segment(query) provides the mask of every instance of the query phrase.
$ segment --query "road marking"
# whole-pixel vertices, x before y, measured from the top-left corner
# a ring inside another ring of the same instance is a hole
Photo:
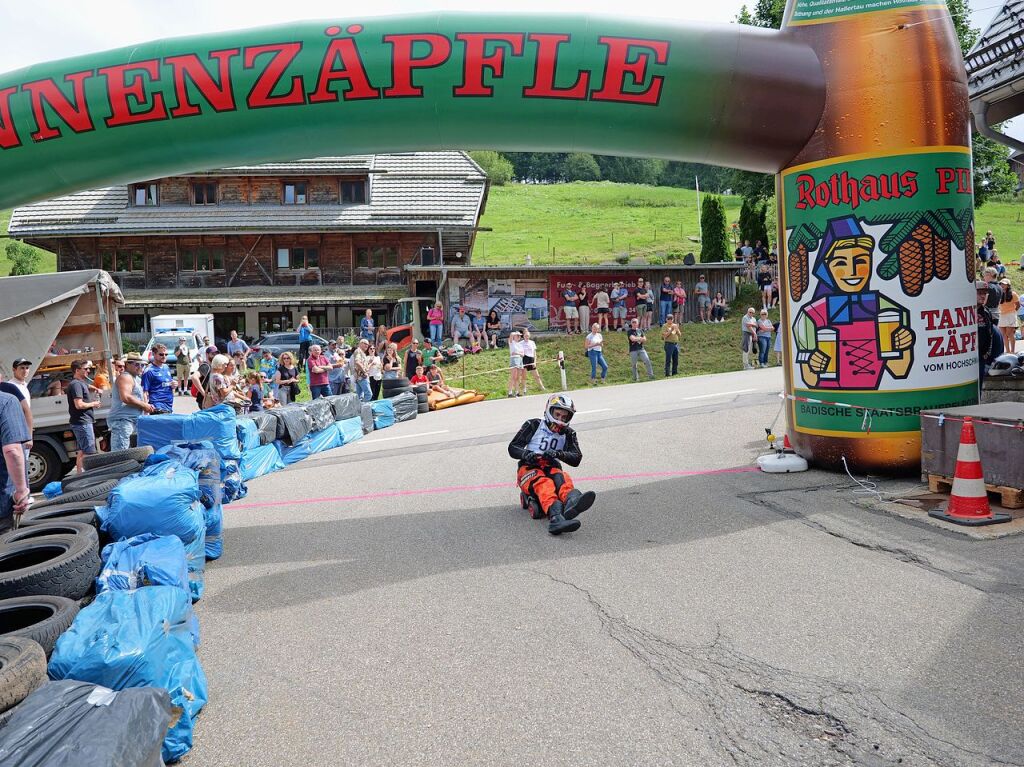
[[[599,409],[587,410],[577,411],[575,415],[591,414],[593,413],[608,412],[612,410],[611,408],[601,408]]]
[[[423,436],[435,435],[449,433],[449,430],[438,430],[427,432],[419,433],[367,440],[359,441],[354,444],[359,445],[375,444],[379,442],[413,438]]]
[[[232,503],[229,510],[250,509],[298,505],[305,505],[352,501],[377,500],[382,498],[438,494],[496,489],[518,488],[518,484],[513,482],[474,485],[463,485],[433,488],[385,491],[356,495],[272,501],[243,504]],[[684,471],[666,471],[582,477],[576,478],[574,482],[594,482],[630,479],[684,477],[721,475],[760,472],[756,465],[721,469]]]
[[[737,394],[748,393],[757,391],[757,389],[745,389],[741,390],[738,390],[714,393],[683,398],[684,401],[696,400],[721,396],[725,396]]]

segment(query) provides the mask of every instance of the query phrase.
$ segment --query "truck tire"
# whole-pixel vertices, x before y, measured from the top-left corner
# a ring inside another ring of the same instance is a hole
[[[105,503],[107,496],[120,480],[116,479],[104,479],[89,487],[62,494],[51,499],[41,501],[34,504],[34,509],[49,508],[55,506],[97,500],[99,505]]]
[[[131,448],[124,450],[93,454],[85,456],[83,460],[83,468],[87,470],[110,465],[129,460],[133,460],[141,462],[145,461],[154,452],[152,446],[145,446],[143,447]]]
[[[111,465],[119,468],[103,467],[85,472],[81,475],[71,474],[61,482],[63,492],[67,493],[91,487],[108,480],[119,480],[125,477],[138,472],[142,465],[134,460]]]
[[[78,523],[97,528],[99,523],[95,510],[96,505],[101,505],[101,502],[81,502],[42,508],[32,508],[23,515],[21,524],[26,527],[62,523]]]
[[[410,382],[408,378],[404,377],[400,377],[392,379],[382,379],[382,390],[386,392],[390,389],[410,386]]]
[[[47,535],[81,535],[90,537],[98,541],[98,531],[92,524],[75,521],[69,521],[65,518],[55,518],[53,519],[38,519],[29,524],[25,524],[17,530],[12,530],[0,536],[0,548],[7,544]]]
[[[62,474],[63,464],[55,450],[49,445],[43,442],[34,442],[33,446],[28,457],[28,463],[27,470],[30,489],[34,492],[39,492],[50,482],[57,480]]]
[[[18,704],[46,680],[46,655],[41,646],[32,640],[19,637],[0,637],[0,713],[5,712]]]
[[[44,595],[60,596],[75,600],[82,599],[89,591],[101,568],[97,541],[78,535],[53,535],[25,540],[4,546],[0,551],[0,593],[8,597]]]
[[[33,596],[0,600],[0,638],[15,636],[35,641],[42,647],[47,657],[49,657],[59,636],[68,629],[80,609],[77,602],[63,597],[47,596]]]

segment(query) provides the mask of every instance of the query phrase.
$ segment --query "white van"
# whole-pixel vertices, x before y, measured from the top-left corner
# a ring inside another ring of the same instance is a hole
[[[203,338],[214,339],[214,319],[212,314],[185,314],[181,315],[161,315],[152,318],[150,322],[153,335],[143,352],[143,356],[151,362],[151,348],[158,343],[164,344],[168,350],[167,364],[173,369],[177,363],[174,352],[180,340],[184,338],[189,347],[190,365],[190,374],[196,372],[204,349]]]

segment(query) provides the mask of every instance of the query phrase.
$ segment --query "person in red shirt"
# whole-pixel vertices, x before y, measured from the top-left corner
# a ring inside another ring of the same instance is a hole
[[[429,384],[429,380],[425,374],[423,366],[417,366],[415,370],[415,375],[410,378],[410,384],[414,386],[421,384]]]
[[[307,362],[308,367],[311,398],[315,399],[330,395],[329,374],[333,366],[332,362],[324,355],[319,345],[314,344],[310,346]]]

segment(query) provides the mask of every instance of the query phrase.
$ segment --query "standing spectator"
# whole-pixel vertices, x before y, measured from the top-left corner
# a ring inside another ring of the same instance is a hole
[[[388,342],[387,333],[388,335],[388,327],[382,324],[377,327],[375,336],[375,340],[371,345],[371,349],[377,353],[382,355]]]
[[[610,306],[611,301],[610,296],[603,286],[600,286],[593,296],[593,302],[597,318],[597,325],[603,325],[605,332],[609,331]]]
[[[189,347],[186,338],[180,338],[174,350],[175,359],[176,381],[176,389],[175,394],[182,395],[188,393],[188,381],[190,374],[191,361]]]
[[[370,344],[374,343],[375,333],[375,326],[372,314],[372,309],[367,308],[363,317],[360,321],[360,339],[365,340]]]
[[[711,321],[715,323],[723,323],[727,307],[727,303],[722,292],[717,291],[711,303]]]
[[[6,392],[0,392],[0,447],[2,447],[3,459],[0,463],[0,531],[12,526],[15,517],[20,517],[29,506],[31,493],[27,480],[25,445],[31,442],[32,436],[24,417],[21,405],[15,396]]]
[[[697,303],[699,316],[702,323],[709,323],[710,307],[711,302],[710,299],[709,285],[704,274],[700,274],[697,282],[694,287],[694,293]]]
[[[13,377],[10,382],[20,390],[25,400],[30,400],[31,396],[28,383],[31,370],[32,364],[27,358],[21,357],[14,360],[12,367]]]
[[[67,397],[70,427],[75,437],[77,449],[76,458],[76,471],[82,474],[84,456],[97,453],[94,426],[94,410],[101,406],[99,399],[93,392],[88,380],[88,374],[93,369],[91,363],[84,359],[76,359],[71,364],[73,379],[67,388]]]
[[[251,350],[247,343],[239,337],[238,333],[235,329],[230,332],[230,339],[227,345],[227,352],[229,356],[233,357],[238,353],[243,354],[243,359],[247,358]]]
[[[1002,299],[1002,287],[997,283],[998,271],[993,267],[986,267],[982,273],[984,282],[987,284],[988,295],[985,305],[992,318],[997,324],[999,319],[999,304]]]
[[[423,347],[420,353],[423,369],[428,371],[433,362],[435,358],[439,353],[439,350],[435,347],[429,338],[423,340]]]
[[[643,330],[649,325],[648,309],[648,305],[651,295],[643,277],[637,277],[637,286],[634,293],[638,323],[637,328]]]
[[[582,334],[582,328],[590,328],[590,304],[591,298],[585,283],[580,283],[580,287],[577,296],[578,315],[577,324],[577,331]]]
[[[508,388],[508,397],[519,397],[521,389],[525,390],[525,374],[523,358],[522,334],[514,329],[510,334],[508,344],[510,359],[510,374]]]
[[[490,348],[498,348],[498,341],[501,331],[501,322],[500,317],[496,311],[492,308],[488,313],[485,325],[485,331],[489,344]],[[429,367],[429,363],[424,358],[424,363],[425,367]]]
[[[562,293],[563,301],[563,310],[566,320],[566,330],[567,334],[579,332],[579,319],[578,296],[571,283],[567,283]]]
[[[684,321],[685,307],[687,298],[687,294],[681,280],[676,280],[673,290],[673,300],[674,316],[676,324],[680,324]]]
[[[265,385],[265,394],[269,394],[277,399],[277,388],[274,382],[278,364],[270,349],[263,349],[258,363],[257,368]]]
[[[307,361],[309,372],[309,382],[311,399],[317,399],[331,394],[329,382],[329,375],[333,367],[331,362],[323,352],[319,344],[312,344],[309,351],[309,357]]]
[[[155,406],[145,401],[141,377],[145,360],[140,354],[130,353],[125,358],[125,371],[116,378],[112,391],[112,404],[107,423],[110,431],[110,448],[112,452],[131,448],[131,436],[136,433],[138,420],[141,415],[154,413]]]
[[[217,347],[212,345],[208,345],[205,350],[205,361],[201,361],[196,372],[192,375],[191,380],[197,405],[201,410],[204,406],[204,402],[212,370],[212,361],[218,353]]]
[[[142,388],[148,403],[154,406],[156,414],[173,412],[173,394],[174,378],[165,362],[168,355],[166,346],[162,344],[155,344],[152,349],[152,362],[143,374],[141,382]]]
[[[299,370],[294,363],[293,358],[290,352],[282,352],[279,358],[277,368],[273,379],[277,394],[277,399],[284,405],[295,402],[300,393]]]
[[[332,340],[328,342],[328,348],[324,353],[331,365],[331,369],[328,374],[328,384],[331,395],[338,395],[345,392],[347,380],[345,373],[345,354],[338,348],[338,344],[336,340]]]
[[[783,335],[781,322],[772,324],[775,332],[774,353],[774,365],[782,365],[783,345]]]
[[[233,364],[226,355],[217,354],[210,363],[211,371],[208,382],[203,408],[208,409],[222,403],[232,404],[233,400],[233,389],[230,370]]]
[[[750,353],[758,348],[756,339],[757,331],[757,320],[754,307],[749,307],[746,313],[741,320],[741,346],[744,369],[751,369]]]
[[[298,329],[299,353],[298,366],[300,370],[304,368],[306,359],[308,358],[309,352],[312,342],[313,328],[309,322],[308,316],[301,317]]]
[[[385,355],[382,361],[382,374],[383,380],[390,380],[397,379],[403,371],[402,364],[397,351],[397,344],[391,342],[385,351]],[[424,339],[424,345],[430,344],[430,339]]]
[[[599,322],[591,325],[591,332],[585,337],[585,349],[591,365],[591,373],[590,382],[593,386],[597,381],[597,369],[599,365],[601,369],[600,383],[604,383],[606,379],[608,370],[608,366],[603,354],[603,336],[601,332],[601,326]]]
[[[367,379],[370,386],[371,395],[370,400],[374,401],[378,399],[382,385],[383,371],[383,364],[380,356],[373,348],[367,351]]]
[[[772,294],[772,284],[773,278],[768,265],[765,263],[760,265],[757,275],[756,281],[762,296],[762,309],[768,309],[772,304],[773,297]]]
[[[990,294],[988,282],[978,281],[976,285],[976,291],[978,308],[977,315],[977,337],[979,360],[979,390],[984,388],[984,380],[989,368],[996,358],[1003,353],[1003,345],[1002,338],[990,313],[985,308]]]
[[[678,374],[679,350],[679,343],[681,339],[681,328],[675,321],[670,313],[662,329],[662,339],[664,344],[665,362],[665,377]]]
[[[245,378],[248,383],[248,412],[264,412],[262,377],[260,373],[256,371],[251,371],[246,374]]]
[[[627,312],[626,300],[629,293],[622,282],[615,282],[610,297],[612,304],[612,321],[613,329],[620,331],[624,329]]]
[[[666,275],[659,289],[659,325],[665,325],[669,317],[673,316],[673,306],[675,298],[674,288],[670,276]]]
[[[757,324],[757,339],[759,354],[758,362],[761,367],[768,367],[769,353],[771,348],[772,334],[774,330],[774,325],[769,318],[767,309],[762,309]]]
[[[640,318],[634,318],[631,322],[631,326],[628,332],[629,351],[634,382],[639,382],[638,362],[643,361],[650,381],[655,378],[651,361],[645,348],[646,338],[644,331],[640,327]]]
[[[30,433],[32,433],[34,426],[34,421],[31,406],[31,398],[27,387],[20,386],[17,378],[10,381],[4,381],[2,374],[0,374],[0,390],[12,395],[17,399],[22,410]],[[28,448],[26,451],[26,460],[28,456],[28,451],[31,447],[31,443],[28,443]]]
[[[1019,295],[1012,290],[1010,279],[1003,278],[998,282],[1001,288],[1000,301],[998,307],[999,315],[998,326],[1002,335],[1005,351],[1012,354],[1015,350],[1016,340],[1017,312],[1020,308],[1020,302]]]
[[[527,372],[532,374],[541,392],[546,390],[536,363],[537,349],[536,343],[531,339],[529,330],[524,328],[522,335],[523,364],[524,368],[523,379],[523,388],[525,389]]]
[[[365,338],[360,338],[357,346],[353,354],[353,367],[355,375],[356,385],[357,392],[361,401],[368,402],[372,400],[372,394],[369,381],[369,362],[368,351],[370,347],[370,342]]]
[[[417,366],[423,365],[429,370],[419,349],[419,341],[413,339],[405,355],[404,366],[404,374],[406,378],[410,378],[414,373]]]
[[[452,319],[450,329],[453,340],[453,344],[460,345],[460,337],[467,339],[467,341],[471,341],[472,325],[471,319],[466,313],[466,306],[460,305]]]
[[[443,341],[444,312],[442,303],[438,301],[427,311],[427,316],[429,327],[430,338],[433,343],[440,346]]]

